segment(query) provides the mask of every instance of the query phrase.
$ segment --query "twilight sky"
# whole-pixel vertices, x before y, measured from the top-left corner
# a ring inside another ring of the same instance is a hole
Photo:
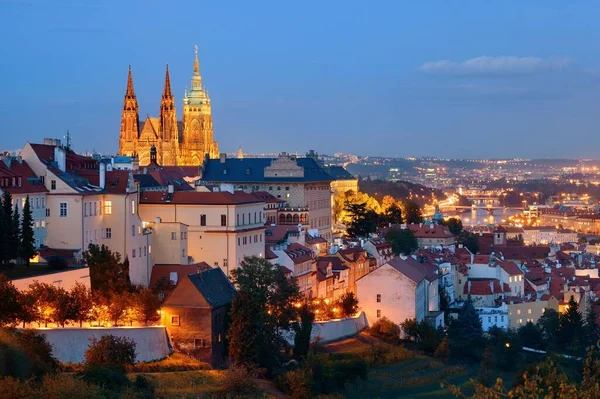
[[[262,1],[0,0],[0,119],[0,148],[17,149],[26,141],[39,142],[44,137],[62,137],[69,128],[75,149],[116,153],[128,64],[132,65],[134,82],[142,121],[148,113],[157,117],[163,85],[165,66],[168,62],[180,119],[182,96],[192,74],[193,44],[199,45],[202,77],[212,99],[215,136],[223,151],[235,151],[240,144],[246,152],[304,152],[312,148],[322,153],[345,152],[367,155],[465,157],[600,157],[600,47],[600,1],[469,1],[463,0],[413,1]]]

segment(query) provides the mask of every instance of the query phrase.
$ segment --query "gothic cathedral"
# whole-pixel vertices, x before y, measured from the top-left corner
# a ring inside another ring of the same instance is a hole
[[[139,120],[139,110],[137,100],[134,91],[131,67],[129,67],[127,86],[122,114],[121,127],[119,143],[119,154],[138,157],[140,166],[147,166],[150,162],[150,150],[154,146],[156,150],[158,164],[166,166],[197,166],[202,164],[206,155],[212,158],[219,158],[218,142],[214,142],[210,99],[206,90],[202,85],[198,57],[198,50],[196,46],[194,65],[194,71],[191,82],[191,90],[185,92],[183,103],[183,121],[177,121],[175,101],[171,89],[168,65],[166,71],[164,89],[161,102],[159,118],[154,118],[147,116],[141,127]]]

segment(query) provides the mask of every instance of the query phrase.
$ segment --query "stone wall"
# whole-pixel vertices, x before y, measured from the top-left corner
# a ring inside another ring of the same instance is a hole
[[[359,333],[368,327],[368,322],[364,312],[360,312],[357,316],[345,319],[339,319],[322,322],[314,322],[311,335],[311,341],[317,341],[320,343],[325,343],[332,342],[357,335]],[[291,344],[293,345],[294,339],[294,335],[293,332],[285,335],[285,339]]]
[[[53,346],[53,353],[56,358],[62,362],[82,363],[91,338],[99,339],[102,336],[111,334],[120,337],[127,337],[133,339],[136,343],[136,361],[151,361],[161,359],[165,357],[170,353],[170,349],[165,328],[166,327],[134,327],[132,328],[122,327],[120,328],[70,328],[40,329],[36,331],[45,335],[48,341]]]
[[[89,268],[79,268],[55,273],[20,279],[12,280],[12,282],[16,288],[22,291],[25,291],[29,289],[29,285],[37,281],[40,283],[46,283],[69,290],[78,282],[90,289],[90,285]]]

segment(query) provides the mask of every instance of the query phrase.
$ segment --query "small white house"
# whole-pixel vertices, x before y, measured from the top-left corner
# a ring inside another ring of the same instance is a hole
[[[430,316],[435,316],[436,324],[444,318],[439,316],[439,300],[437,266],[427,263],[421,263],[410,257],[406,259],[395,257],[380,267],[367,274],[356,281],[357,295],[361,308],[365,313],[370,325],[376,322],[379,318],[386,317],[398,325],[407,319],[416,318],[418,322]]]

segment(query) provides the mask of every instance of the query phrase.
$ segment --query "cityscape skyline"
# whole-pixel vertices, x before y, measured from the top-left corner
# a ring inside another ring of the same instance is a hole
[[[133,21],[130,17],[142,3],[116,5],[110,2],[92,3],[65,2],[51,8],[42,2],[0,2],[6,21],[0,30],[10,38],[0,69],[6,77],[0,100],[0,113],[5,121],[4,148],[21,147],[23,135],[38,143],[46,136],[59,137],[69,130],[79,151],[117,152],[122,103],[128,64],[132,65],[141,118],[158,113],[165,64],[169,64],[177,114],[181,118],[183,93],[192,71],[193,44],[199,44],[200,69],[213,102],[214,133],[224,152],[235,152],[240,145],[248,153],[305,152],[312,148],[321,153],[343,152],[371,156],[431,156],[445,158],[598,158],[593,149],[597,144],[595,106],[599,101],[600,71],[597,57],[588,51],[599,36],[591,27],[600,7],[590,1],[567,6],[556,2],[521,7],[518,13],[502,3],[474,4],[459,8],[454,4],[423,5],[390,3],[368,8],[352,2],[342,9],[332,4],[298,9],[241,4],[234,9],[219,5],[172,4],[166,12],[151,1]],[[160,20],[163,11],[179,18]],[[156,27],[143,21],[161,21]],[[565,140],[575,145],[557,145]]]

